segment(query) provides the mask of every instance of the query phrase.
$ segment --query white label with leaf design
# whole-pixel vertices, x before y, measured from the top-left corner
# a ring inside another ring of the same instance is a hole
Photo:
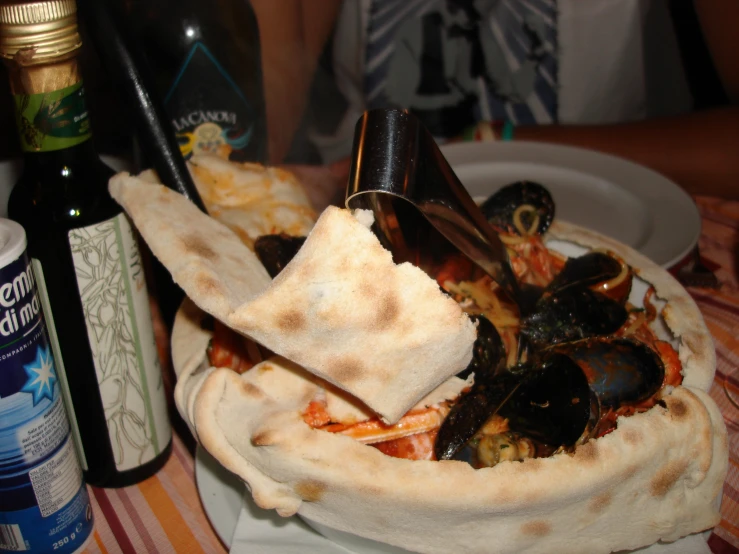
[[[69,231],[69,240],[90,343],[117,469],[121,471],[135,468],[155,458],[169,443],[171,436],[161,370],[155,340],[143,268],[135,236],[125,214],[120,214],[112,219],[93,225]]]

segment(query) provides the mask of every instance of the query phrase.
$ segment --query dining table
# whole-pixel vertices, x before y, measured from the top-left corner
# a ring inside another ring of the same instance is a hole
[[[203,507],[196,483],[196,443],[187,426],[177,413],[172,397],[175,380],[167,348],[166,328],[160,325],[159,334],[166,384],[170,394],[173,429],[173,447],[168,461],[155,475],[133,486],[111,489],[88,486],[95,519],[94,534],[84,549],[84,553],[170,553],[223,553],[229,550],[220,540]],[[701,310],[715,343],[717,366],[710,394],[721,410],[728,431],[729,463],[721,504],[721,521],[712,531],[708,540],[709,548],[716,554],[739,552],[739,202],[697,195],[695,199],[702,221],[702,228],[698,244],[701,266],[717,277],[717,284],[699,283],[686,287]]]

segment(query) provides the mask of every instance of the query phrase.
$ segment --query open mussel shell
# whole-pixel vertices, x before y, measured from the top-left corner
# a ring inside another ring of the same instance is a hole
[[[535,367],[525,367],[520,385],[498,412],[502,416],[508,418],[510,428],[523,435],[552,446],[572,445],[582,436],[591,418],[591,409],[590,390],[587,379],[580,367],[567,356],[553,352],[545,355]]]
[[[554,220],[555,206],[552,197],[548,190],[540,184],[529,181],[519,181],[503,187],[487,199],[481,206],[481,210],[489,222],[493,225],[513,233],[519,233],[514,222],[514,215],[517,209],[525,204],[533,207],[538,218],[538,224],[533,234],[544,234]],[[530,213],[521,214],[523,227],[528,230],[533,222],[534,214]]]
[[[598,397],[602,406],[616,408],[623,405],[639,403],[653,396],[661,387],[664,381],[665,369],[663,362],[655,351],[640,341],[628,338],[600,337],[557,346],[552,350],[564,354],[576,362],[585,375],[591,388]]]
[[[614,279],[620,275],[622,267],[620,262],[614,258],[602,252],[590,252],[584,255],[577,257],[568,258],[562,269],[549,284],[547,288],[547,292],[555,292],[576,285],[591,286]]]
[[[254,244],[255,252],[271,277],[273,278],[280,273],[285,266],[291,261],[306,240],[306,237],[297,237],[284,234],[275,234],[271,235],[264,235],[257,238]]]
[[[501,362],[505,360],[506,354],[504,345],[499,333],[495,327],[489,319],[482,315],[469,315],[470,319],[478,324],[477,329],[477,337],[473,346],[473,358],[464,370],[457,374],[458,378],[466,379],[471,373],[475,373],[475,379],[479,380],[483,374],[494,372]]]
[[[578,365],[565,355],[550,351],[537,360],[535,364],[523,364],[511,369],[500,370],[492,377],[482,379],[454,405],[439,429],[435,445],[435,454],[438,460],[454,458],[492,415],[498,414],[508,419],[510,428],[522,435],[556,447],[574,444],[587,428],[591,418],[591,392],[585,375]]]
[[[466,369],[459,373],[458,377],[465,379],[473,372],[475,376],[475,383],[470,391],[461,398],[465,399],[455,404],[442,425],[435,444],[437,459],[450,459],[466,444],[491,415],[490,410],[492,405],[497,402],[501,403],[517,385],[516,381],[503,378],[496,380],[494,375],[504,366],[506,355],[504,344],[495,326],[484,315],[469,315],[470,319],[478,323],[476,340],[473,346],[473,357]]]
[[[492,377],[479,379],[475,383],[472,388],[455,403],[440,427],[435,443],[434,449],[437,460],[452,459],[460,451],[485,423],[503,405],[521,384],[521,376],[507,371],[502,371]]]
[[[542,348],[554,344],[575,341],[580,339],[611,334],[618,330],[627,320],[628,314],[624,306],[608,297],[583,286],[572,286],[542,296],[537,303],[534,312],[521,320],[520,334],[535,347]]]

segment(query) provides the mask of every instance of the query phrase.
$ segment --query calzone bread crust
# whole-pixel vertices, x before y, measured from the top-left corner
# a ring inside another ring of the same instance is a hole
[[[239,377],[231,371],[205,367],[203,355],[197,365],[194,352],[189,365],[178,363],[178,405],[193,425],[202,444],[229,469],[248,482],[256,503],[285,515],[295,513],[327,526],[419,552],[575,552],[592,553],[634,549],[660,541],[668,541],[715,526],[720,519],[718,503],[728,464],[726,430],[719,410],[706,392],[711,382],[716,361],[711,339],[695,303],[669,274],[629,248],[582,229],[559,223],[551,231],[552,236],[587,246],[611,248],[637,268],[640,276],[655,285],[659,296],[669,302],[664,311],[666,322],[680,342],[679,353],[684,367],[684,384],[664,396],[664,405],[619,421],[617,431],[579,447],[574,455],[562,454],[550,458],[501,463],[497,467],[475,470],[461,462],[414,461],[392,458],[347,437],[310,429],[299,416],[318,386],[305,370],[282,358],[272,358]],[[197,313],[180,312],[173,335],[173,348],[207,333],[200,328]]]
[[[414,461],[389,457],[346,436],[312,429],[302,420],[301,413],[326,384],[312,372],[284,357],[274,356],[240,376],[230,370],[206,367],[204,351],[210,335],[202,326],[203,312],[187,302],[178,315],[171,340],[178,379],[175,402],[203,446],[230,470],[246,481],[257,504],[286,516],[297,513],[319,524],[419,552],[608,552],[637,548],[659,541],[670,541],[715,526],[719,520],[718,503],[728,464],[726,430],[719,410],[706,392],[712,380],[716,362],[711,339],[696,304],[669,274],[632,250],[589,231],[559,223],[550,230],[551,237],[572,241],[590,248],[605,247],[615,251],[647,281],[656,287],[658,297],[667,302],[663,317],[674,340],[678,341],[684,376],[684,385],[663,392],[662,402],[645,413],[619,419],[616,431],[577,448],[574,454],[559,454],[549,458],[501,463],[494,467],[476,470],[460,461]],[[126,206],[135,220],[135,207]]]

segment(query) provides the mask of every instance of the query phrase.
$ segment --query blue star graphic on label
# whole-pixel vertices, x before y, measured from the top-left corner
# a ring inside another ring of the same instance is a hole
[[[54,388],[57,378],[54,367],[54,362],[48,347],[44,348],[38,346],[36,360],[30,364],[24,364],[24,368],[28,376],[28,380],[21,390],[32,394],[34,406],[36,405],[45,397],[52,401],[54,396]]]

